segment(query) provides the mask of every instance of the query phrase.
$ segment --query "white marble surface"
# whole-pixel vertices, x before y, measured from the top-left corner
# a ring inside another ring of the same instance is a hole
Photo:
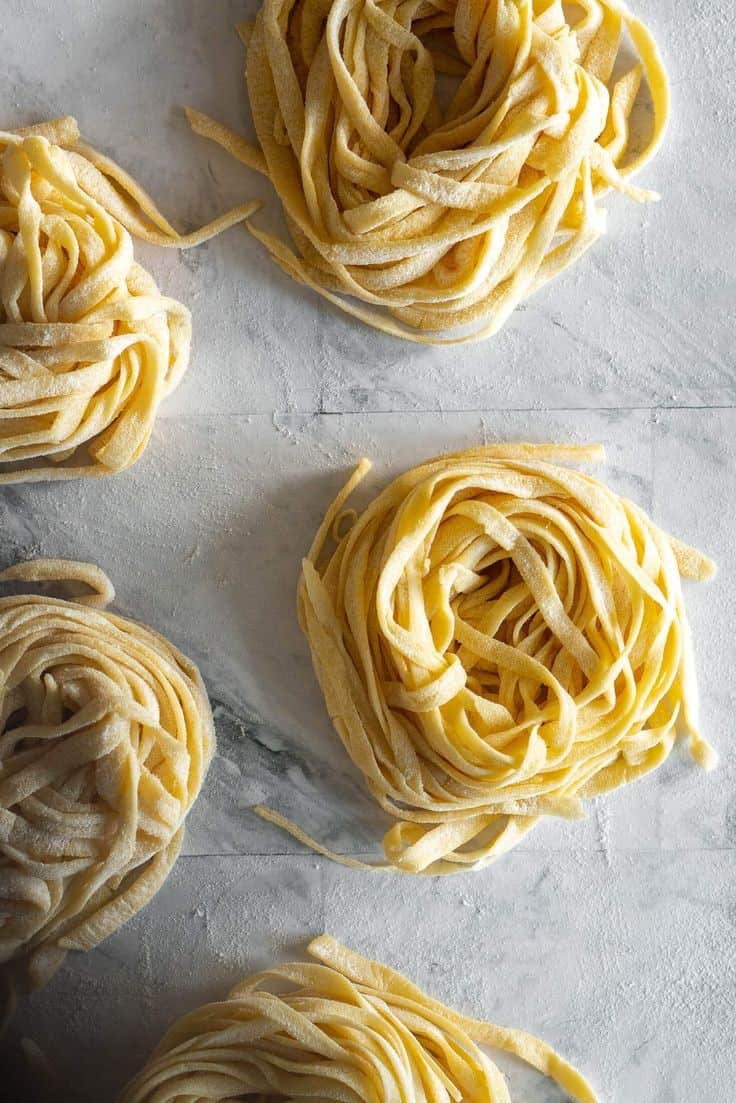
[[[38,1095],[75,1103],[111,1100],[173,1016],[225,991],[245,970],[302,951],[309,936],[324,929],[406,971],[435,994],[480,1015],[538,1032],[585,1068],[607,1103],[730,1103],[736,1079],[736,771],[732,751],[736,540],[736,373],[734,369],[733,122],[731,1],[637,0],[636,7],[656,28],[673,77],[674,121],[666,146],[645,177],[665,198],[648,209],[612,201],[609,236],[575,270],[534,298],[493,343],[450,352],[419,349],[364,331],[285,279],[241,229],[188,254],[140,250],[163,288],[192,305],[196,329],[192,368],[160,418],[151,447],[137,468],[110,481],[0,490],[0,561],[41,553],[95,559],[117,585],[119,609],[165,632],[200,663],[215,706],[220,750],[189,824],[184,855],[160,895],[138,918],[91,955],[73,957],[50,985],[19,1010],[8,1044],[31,1037],[45,1052],[56,1077]],[[703,728],[722,752],[719,772],[705,777],[679,752],[655,776],[595,806],[583,824],[544,824],[508,859],[475,877],[429,880],[358,875],[321,861],[247,811],[256,800],[270,802],[344,853],[376,854],[383,823],[330,731],[293,613],[298,563],[329,500],[356,459],[367,453],[377,462],[370,486],[427,455],[486,439],[601,440],[609,455],[602,475],[684,539],[698,543],[721,564],[715,583],[687,588],[703,698]],[[21,0],[3,5],[2,127],[73,112],[87,137],[140,176],[172,217],[189,225],[248,195],[268,196],[267,186],[188,134],[179,106],[186,101],[247,130],[240,49],[230,26],[254,9],[252,3],[194,0]],[[552,1103],[560,1096],[510,1070],[524,1103]],[[272,203],[261,221],[278,221]]]

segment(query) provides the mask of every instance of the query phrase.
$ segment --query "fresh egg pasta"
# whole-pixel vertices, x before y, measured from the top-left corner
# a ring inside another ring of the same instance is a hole
[[[596,1094],[583,1076],[541,1040],[521,1031],[472,1020],[440,1004],[392,969],[361,957],[324,934],[310,943],[309,953],[319,964],[286,964],[251,976],[235,987],[225,1001],[206,1005],[179,1020],[164,1037],[145,1067],[123,1092],[119,1103],[212,1103],[249,1097],[328,1100],[351,1103],[357,1100],[426,1103],[510,1103],[512,1098],[504,1075],[485,1050],[491,1048],[509,1053],[553,1080],[577,1103],[596,1103]]]
[[[707,557],[663,533],[641,509],[593,478],[559,463],[599,459],[601,448],[511,444],[478,448],[431,460],[396,479],[340,534],[344,503],[371,466],[364,460],[330,509],[303,564],[298,594],[299,617],[333,725],[373,796],[395,822],[383,840],[389,866],[410,873],[449,873],[483,866],[516,845],[543,816],[579,817],[585,801],[635,780],[659,766],[668,756],[679,733],[688,736],[691,755],[704,768],[715,764],[715,754],[697,730],[697,691],[680,578],[707,579],[715,569]],[[335,858],[278,814],[258,807],[260,813]],[[338,546],[326,550],[332,532]]]
[[[71,602],[36,594],[0,597],[0,963],[24,957],[33,985],[45,984],[69,950],[90,950],[128,921],[154,896],[170,872],[182,844],[185,817],[199,791],[214,750],[214,728],[207,696],[198,669],[166,640],[148,628],[103,610],[115,595],[110,582],[98,567],[65,561],[43,560],[22,563],[0,573],[0,582],[37,583],[60,580],[84,583],[94,591]]]
[[[152,277],[134,260],[132,235],[153,244],[183,247],[197,244],[250,214],[258,204],[243,206],[191,235],[181,235],[163,218],[147,195],[115,164],[80,142],[75,120],[67,118],[14,133],[0,131],[0,484],[116,473],[135,463],[147,445],[160,403],[178,384],[189,363],[192,319],[186,306],[162,295]]]
[[[630,178],[650,160],[662,140],[669,109],[667,76],[651,32],[617,0],[583,0],[577,5],[529,0],[417,0],[401,5],[362,0],[265,0],[254,24],[241,29],[247,48],[246,78],[258,148],[197,111],[189,111],[191,126],[270,179],[282,204],[294,247],[270,233],[249,227],[286,273],[376,329],[414,341],[443,344],[487,337],[498,331],[519,303],[575,262],[605,230],[605,212],[597,201],[612,188],[639,202],[658,197],[633,185]],[[630,124],[644,77],[652,109],[648,136],[639,140]],[[638,58],[631,62],[624,35]]]

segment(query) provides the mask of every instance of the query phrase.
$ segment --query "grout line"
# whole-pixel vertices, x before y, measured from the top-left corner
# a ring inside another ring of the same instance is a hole
[[[188,859],[198,859],[235,858],[239,859],[256,858],[325,860],[334,865],[339,865],[315,851],[283,852],[223,852],[180,854],[177,862]],[[707,854],[736,854],[736,846],[725,846],[721,847],[704,847],[667,849],[657,848],[629,849],[611,849],[610,853],[615,856],[624,857],[658,854],[686,855]],[[599,848],[587,850],[578,849],[564,850],[556,849],[520,850],[516,848],[516,854],[543,856],[548,859],[554,855],[576,855],[603,855],[605,851]],[[371,862],[382,862],[382,857],[379,853],[351,852],[340,853],[342,857]]]
[[[289,418],[347,417],[354,416],[370,417],[375,416],[391,416],[400,417],[430,415],[449,417],[456,415],[487,414],[512,414],[599,413],[603,414],[643,412],[674,413],[694,411],[701,412],[720,410],[736,410],[735,403],[678,405],[673,406],[652,404],[639,405],[554,407],[497,407],[481,406],[470,408],[408,408],[378,409],[366,408],[339,410],[281,410],[276,408],[266,411],[216,411],[200,413],[185,413],[167,414],[162,411],[156,416],[159,422],[216,419],[271,418],[275,416]]]

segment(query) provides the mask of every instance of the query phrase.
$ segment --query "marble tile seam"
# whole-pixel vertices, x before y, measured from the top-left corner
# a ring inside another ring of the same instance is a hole
[[[589,856],[601,856],[606,860],[617,855],[627,858],[657,854],[691,856],[699,854],[736,854],[736,846],[717,846],[715,847],[683,847],[667,848],[657,847],[627,848],[618,847],[565,850],[550,848],[530,849],[519,851],[519,856],[532,857],[549,860],[554,856],[578,859]],[[323,863],[325,867],[334,866],[346,869],[339,864],[310,851],[269,851],[231,852],[181,853],[176,864],[191,860],[205,860],[210,859],[225,860],[256,859],[313,861]],[[363,851],[343,851],[341,857],[370,862],[379,862],[374,853]],[[380,872],[380,866],[374,872]]]
[[[722,410],[736,410],[736,402],[719,404],[645,405],[543,406],[498,407],[485,406],[462,408],[445,407],[377,408],[354,408],[341,410],[304,408],[300,409],[287,409],[228,411],[216,411],[200,413],[176,413],[168,414],[163,410],[156,416],[159,421],[185,421],[264,419],[268,420],[274,417],[322,417],[326,418],[392,416],[398,417],[435,415],[445,417],[484,414],[515,414],[594,413],[607,414],[644,412],[657,413],[704,412]]]

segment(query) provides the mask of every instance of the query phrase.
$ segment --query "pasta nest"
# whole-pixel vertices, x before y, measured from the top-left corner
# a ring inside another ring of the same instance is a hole
[[[518,843],[543,815],[578,817],[583,801],[641,777],[665,761],[678,734],[688,733],[693,757],[706,768],[714,765],[714,753],[697,730],[697,691],[680,577],[708,578],[715,568],[709,559],[663,533],[642,510],[590,476],[550,461],[599,459],[602,449],[514,444],[473,449],[429,461],[396,479],[362,512],[329,556],[322,552],[333,526],[340,526],[344,502],[370,466],[364,461],[332,506],[303,565],[298,597],[300,619],[330,716],[345,747],[380,806],[397,821],[383,839],[388,862],[406,872],[446,873],[483,865]]]
[[[465,1018],[425,994],[398,973],[348,950],[327,935],[311,941],[309,953],[324,964],[286,964],[249,977],[233,989],[227,1000],[202,1007],[178,1021],[161,1041],[147,1065],[125,1090],[119,1103],[180,1103],[243,1099],[250,1094],[262,1099],[297,1098],[373,1103],[460,1103],[512,1103],[504,1075],[479,1045],[505,1050],[556,1081],[569,1097],[582,1103],[596,1103],[596,1095],[583,1076],[540,1040],[525,1033]]]
[[[184,819],[198,793],[215,747],[213,723],[205,688],[195,665],[153,630],[99,608],[115,596],[108,578],[96,567],[63,561],[35,561],[16,565],[0,574],[0,581],[76,580],[87,584],[96,592],[73,602],[34,594],[0,598],[0,962],[27,955],[32,983],[44,984],[70,949],[88,951],[130,919],[154,896],[168,875],[182,844]]]
[[[416,0],[398,5],[394,0],[266,0],[252,27],[242,28],[247,45],[246,77],[258,148],[195,110],[188,113],[194,128],[270,179],[283,205],[295,250],[276,236],[250,227],[282,269],[349,313],[386,332],[412,340],[445,343],[486,337],[496,332],[522,300],[574,262],[605,230],[605,216],[597,201],[612,187],[638,201],[658,197],[633,186],[629,178],[653,156],[663,136],[669,108],[666,74],[650,31],[615,0],[584,0],[576,6],[556,0]],[[629,125],[644,73],[651,101],[651,127],[646,135]],[[640,60],[632,65],[622,43],[624,30]],[[441,338],[438,333],[460,328],[463,334]]]
[[[146,194],[116,164],[81,143],[74,119],[63,119],[16,133],[0,132],[0,483],[116,473],[136,462],[147,445],[160,402],[176,387],[189,363],[192,318],[186,306],[162,295],[152,277],[135,261],[131,234],[156,244],[182,247],[197,244],[254,211],[256,203],[238,209],[191,235],[181,235],[169,225]]]

